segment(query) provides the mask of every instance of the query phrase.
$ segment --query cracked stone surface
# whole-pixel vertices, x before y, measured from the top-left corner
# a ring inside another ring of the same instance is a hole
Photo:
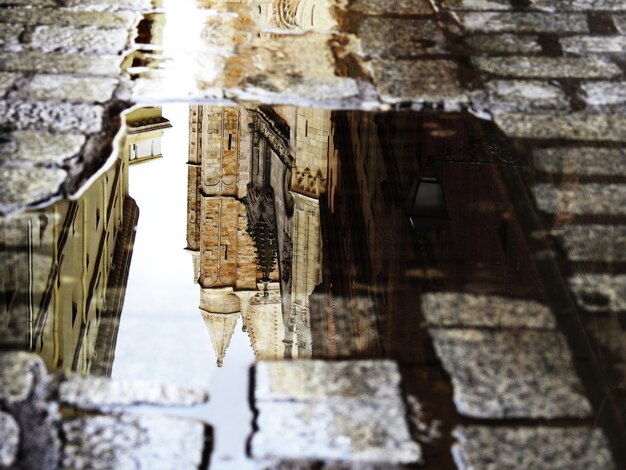
[[[626,310],[626,275],[596,274],[583,273],[575,275],[569,278],[569,284],[577,303],[583,310],[590,311],[612,311],[617,312]]]
[[[255,367],[255,407],[258,412],[256,423],[258,431],[254,433],[251,442],[251,451],[254,458],[273,460],[348,460],[354,462],[385,462],[390,464],[415,462],[421,459],[421,448],[410,438],[406,418],[406,411],[400,394],[398,369],[395,363],[387,361],[359,361],[337,362],[310,361],[271,362],[263,361]]]
[[[519,300],[505,297],[446,292],[439,293],[428,293],[421,296],[422,310],[430,326],[435,327],[474,327],[554,329],[556,325],[554,317],[549,308],[535,301]]]
[[[141,404],[147,404],[165,406],[190,406],[208,402],[208,395],[205,390],[186,389],[170,385],[137,381],[112,380],[104,378],[91,377],[87,378],[76,377],[62,383],[59,387],[59,398],[62,403],[77,406],[83,408],[96,408],[112,406],[125,406]]]
[[[19,426],[11,415],[0,411],[0,468],[11,467],[15,462],[17,455],[20,437],[19,435],[20,431]]]
[[[447,329],[431,328],[430,333],[433,339],[436,352],[446,371],[450,374],[454,389],[454,401],[459,412],[464,415],[477,418],[533,418],[588,417],[592,410],[582,391],[581,385],[572,365],[570,352],[563,336],[556,332],[527,330],[515,331],[486,331],[470,329]]]
[[[95,416],[71,419],[63,423],[65,442],[61,464],[62,469],[72,470],[89,469],[93,470],[137,468],[145,469],[170,468],[197,470],[202,462],[205,434],[204,426],[197,422],[152,415],[127,415],[121,416]]]
[[[455,428],[453,434],[457,441],[453,448],[453,453],[457,466],[460,470],[496,468],[525,468],[555,468],[609,470],[616,468],[605,437],[600,429],[580,427],[560,428],[556,427],[506,427],[463,426]]]

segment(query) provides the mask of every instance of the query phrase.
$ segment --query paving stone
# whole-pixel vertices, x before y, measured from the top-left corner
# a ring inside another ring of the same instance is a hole
[[[442,5],[445,8],[453,10],[512,10],[512,5],[510,0],[443,0]]]
[[[535,301],[517,299],[505,297],[449,292],[426,293],[421,296],[422,310],[430,326],[445,327],[484,327],[507,328],[530,328],[555,329],[555,320],[549,308]]]
[[[96,105],[67,103],[56,101],[12,101],[8,102],[0,102],[0,124],[10,124],[21,130],[26,129],[37,129],[60,132],[73,132],[96,133],[101,129],[103,116],[103,107]]]
[[[67,175],[64,170],[52,168],[0,168],[0,214],[5,215],[12,213],[29,205],[46,200],[58,194],[61,186]]]
[[[455,62],[446,60],[374,60],[370,62],[373,73],[374,79],[384,100],[390,102],[413,100],[417,102],[426,102],[430,103],[447,102],[452,104],[469,101],[457,78],[458,68]]]
[[[533,330],[509,331],[487,331],[467,329],[439,329],[431,328],[430,333],[433,338],[435,349],[446,371],[450,374],[454,389],[454,401],[459,412],[464,415],[479,418],[532,418],[587,417],[591,415],[591,407],[582,392],[582,387],[572,365],[568,346],[563,336],[556,332]]]
[[[613,17],[613,22],[617,30],[622,34],[626,34],[626,15],[616,15],[614,16]]]
[[[539,170],[550,174],[583,175],[626,176],[626,148],[581,147],[558,147],[536,148],[533,151],[534,166]]]
[[[92,10],[96,11],[119,10],[146,11],[155,8],[157,2],[152,0],[117,0],[113,1],[101,0],[63,0],[64,7],[75,8],[83,10]]]
[[[8,24],[4,24],[0,23],[0,46],[5,50],[14,48],[17,46],[19,49],[19,37],[24,28],[22,25]]]
[[[406,423],[405,410],[402,402],[399,397],[395,399],[375,400],[342,400],[315,402],[280,402],[266,401],[257,403],[258,416],[256,422],[258,429],[251,441],[252,456],[257,459],[277,459],[346,460],[354,462],[374,462],[407,463],[419,461],[421,457],[419,445],[411,440]]]
[[[19,77],[19,74],[14,73],[0,72],[0,97],[2,97],[12,86]]]
[[[57,0],[0,0],[0,6],[30,6],[45,7],[56,6],[58,5]]]
[[[20,430],[18,425],[12,416],[4,412],[0,411],[0,468],[12,467],[15,462],[19,446]]]
[[[510,111],[522,111],[539,110],[564,111],[569,109],[569,102],[566,95],[558,85],[536,80],[492,80],[486,83],[486,88],[489,94],[490,108],[499,110]]]
[[[32,395],[39,380],[46,372],[45,366],[42,360],[36,355],[24,352],[0,352],[0,404],[7,406],[11,406],[17,403],[26,401]],[[0,168],[0,181],[5,181],[5,176]]]
[[[508,57],[478,57],[471,59],[480,71],[492,74],[506,76],[531,78],[535,77],[572,78],[608,78],[620,76],[621,71],[615,64],[603,58],[588,57],[584,58],[575,57],[533,57],[512,56]]]
[[[89,26],[104,28],[121,28],[130,29],[138,20],[137,14],[130,12],[106,12],[82,11],[53,8],[16,8],[14,9],[3,9],[0,22],[12,24],[41,25],[46,25],[74,27]]]
[[[597,428],[573,427],[561,428],[541,426],[518,427],[459,426],[452,432],[457,441],[452,450],[455,462],[459,470],[481,469],[532,469],[610,470],[616,468],[606,439],[601,430]]]
[[[22,51],[18,53],[12,52],[0,52],[0,71],[17,72],[21,72],[68,73],[117,76],[119,74],[121,64],[123,60],[123,56],[113,55],[87,56],[74,54],[68,54],[57,52],[27,51]]]
[[[532,189],[537,205],[540,210],[551,214],[562,213],[574,214],[618,215],[626,215],[626,206],[624,202],[626,198],[626,184],[573,184],[558,188],[550,184],[536,184]]]
[[[617,53],[622,54],[626,48],[626,36],[570,36],[560,39],[561,46],[565,52],[580,55],[585,55],[591,53]]]
[[[128,414],[121,416],[95,416],[72,419],[64,422],[62,428],[66,439],[60,468],[71,470],[89,469],[93,470],[137,468],[144,469],[199,469],[204,449],[204,426],[197,422],[151,415],[133,415]]]
[[[27,80],[24,80],[16,94],[17,97],[29,100],[45,100],[49,99],[56,100],[76,101],[104,103],[111,99],[115,90],[119,83],[118,79],[105,77],[85,77],[69,75],[39,74]]]
[[[165,384],[135,381],[111,380],[107,378],[91,377],[87,378],[75,377],[61,383],[59,387],[59,398],[62,403],[77,406],[83,408],[97,408],[113,406],[123,406],[141,404],[147,404],[163,406],[190,406],[208,402],[208,395],[206,391],[197,389],[188,389]]]
[[[111,29],[113,28],[104,29],[89,27],[78,28],[74,27],[42,26],[36,26],[30,35],[29,47],[36,48],[47,52],[57,50],[67,52],[76,52],[92,54],[115,54],[126,48],[129,43],[129,33],[127,29],[123,28]]]
[[[587,18],[585,14],[569,13],[529,13],[507,12],[481,12],[479,13],[458,13],[462,25],[468,32],[479,32],[500,33],[504,32],[525,33],[584,33],[588,32]]]
[[[350,10],[363,12],[371,15],[382,14],[420,15],[429,15],[434,13],[429,0],[398,0],[391,2],[384,0],[355,0],[350,6]]]
[[[626,6],[622,0],[533,0],[532,3],[533,8],[549,11],[626,11]]]
[[[446,40],[442,31],[434,20],[425,20],[393,18],[369,17],[364,19],[359,28],[358,34],[363,52],[367,56],[379,57],[383,56],[404,57],[414,57],[426,54],[439,54],[446,53]]]
[[[556,139],[601,141],[622,142],[626,141],[626,117],[617,115],[592,115],[579,112],[564,115],[546,114],[503,113],[495,115],[495,121],[504,132],[510,137],[542,139]]]
[[[400,376],[396,363],[389,361],[352,361],[330,362],[314,360],[304,361],[284,361],[276,362],[264,361],[257,364],[255,368],[255,400],[320,400],[333,398],[376,399],[393,398],[399,396]]]
[[[576,274],[568,279],[569,285],[578,305],[585,310],[590,311],[601,311],[622,312],[626,311],[626,275],[594,274],[585,274]]]
[[[464,38],[467,45],[482,52],[497,53],[509,53],[530,54],[542,52],[542,48],[537,39],[537,36],[527,35],[501,34],[496,35],[490,34],[475,34]]]
[[[574,225],[572,226],[566,226],[552,232],[554,236],[558,237],[564,249],[568,260],[577,262],[586,261],[597,261],[610,263],[621,262],[626,262],[626,226],[622,225]]]
[[[38,131],[16,131],[8,136],[15,145],[15,150],[11,153],[4,154],[0,151],[0,161],[7,162],[30,164],[61,164],[67,159],[77,155],[81,149],[86,140],[85,136],[81,134],[54,134]]]
[[[626,110],[626,83],[622,82],[615,82],[600,81],[596,82],[585,82],[580,85],[584,93],[584,99],[588,106],[592,108],[604,109],[623,114]]]

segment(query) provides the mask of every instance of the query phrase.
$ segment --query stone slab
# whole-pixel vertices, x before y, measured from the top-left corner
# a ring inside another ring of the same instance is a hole
[[[541,426],[518,427],[459,426],[452,432],[457,441],[452,450],[455,462],[459,470],[481,469],[546,469],[611,470],[616,468],[606,439],[601,430],[597,428],[575,427],[562,428]]]
[[[358,35],[360,39],[362,52],[367,56],[374,57],[416,57],[428,54],[443,54],[447,53],[445,37],[441,29],[434,20],[427,20],[395,18],[369,17],[363,20],[359,27]]]
[[[85,136],[81,134],[58,134],[35,131],[15,131],[2,137],[13,142],[13,151],[7,153],[0,151],[0,162],[19,165],[56,164],[62,164],[65,160],[78,155],[82,147],[86,140]]]
[[[587,261],[613,263],[620,262],[626,262],[626,226],[622,225],[569,225],[552,232],[560,241],[564,249],[566,256],[569,261],[579,262]]]
[[[148,11],[154,9],[158,4],[160,0],[63,0],[63,4],[69,9],[76,9],[94,11],[113,11],[120,10],[143,11]]]
[[[103,107],[96,105],[67,103],[59,101],[23,101],[6,101],[0,102],[0,124],[8,124],[20,130],[27,129],[38,129],[48,131],[73,133],[78,132],[92,134],[97,132],[101,129],[103,120]]]
[[[36,26],[29,35],[29,47],[48,52],[57,50],[67,52],[73,52],[87,54],[115,54],[125,49],[130,44],[129,31],[125,28],[111,28],[103,29],[89,26],[80,28],[72,27],[46,26]]]
[[[19,446],[20,436],[20,430],[18,424],[11,415],[0,411],[0,468],[4,468],[11,467],[15,462]]]
[[[0,168],[0,214],[6,215],[22,209],[26,206],[45,201],[58,194],[63,183],[67,175],[66,171],[54,168]]]
[[[533,0],[533,8],[548,11],[622,11],[626,11],[626,6],[622,0]]]
[[[12,86],[19,77],[21,75],[14,73],[0,72],[0,97],[2,97]]]
[[[15,49],[20,49],[20,43],[19,39],[20,35],[24,29],[24,25],[8,24],[4,24],[0,23],[0,45],[4,50]]]
[[[80,102],[87,102],[104,103],[111,99],[115,90],[118,86],[119,80],[115,78],[103,77],[91,77],[77,76],[66,74],[38,74],[28,80],[23,81],[20,85],[19,89],[15,94],[16,97],[28,100],[62,100]]]
[[[519,34],[524,33],[584,33],[588,32],[587,18],[585,14],[567,13],[491,12],[474,12],[470,13],[458,13],[462,25],[466,31],[496,33],[511,32]]]
[[[510,0],[443,0],[442,5],[444,8],[452,10],[474,10],[481,11],[485,10],[490,11],[509,11],[513,8]]]
[[[504,132],[510,137],[534,139],[556,139],[617,142],[626,142],[626,116],[607,114],[596,115],[580,112],[565,114],[551,114],[545,113],[537,114],[515,113],[499,113],[494,116],[495,121]]]
[[[498,296],[479,295],[450,292],[425,293],[421,297],[422,311],[430,326],[445,327],[478,327],[555,329],[556,323],[553,314],[548,307],[535,301],[510,298]]]
[[[117,76],[120,72],[120,67],[124,58],[119,55],[109,55],[89,56],[56,52],[30,51],[22,51],[18,52],[0,52],[0,71],[15,72],[35,72],[56,74],[61,73],[73,73],[83,75],[102,75]]]
[[[571,54],[584,55],[592,53],[611,53],[622,54],[626,48],[626,36],[568,36],[559,40],[564,51]]]
[[[591,406],[582,392],[582,387],[572,365],[570,352],[563,336],[556,332],[533,330],[511,331],[488,331],[469,329],[446,329],[430,328],[430,333],[433,339],[436,352],[446,370],[451,377],[454,389],[454,401],[459,412],[466,416],[489,419],[508,418],[531,418],[588,417],[592,412]]]
[[[14,24],[37,25],[49,25],[71,27],[75,28],[83,26],[87,26],[103,28],[123,28],[128,29],[132,27],[139,18],[134,12],[107,12],[85,11],[74,10],[55,8],[15,8],[13,9],[4,9],[0,18],[0,22]]]
[[[604,58],[594,57],[534,57],[511,56],[507,57],[478,57],[471,59],[480,71],[493,75],[526,78],[609,78],[620,76],[622,71],[613,63]]]
[[[286,459],[331,460],[364,462],[412,463],[420,460],[421,452],[419,445],[411,440],[406,423],[406,412],[402,402],[399,397],[395,399],[373,400],[342,400],[303,402],[269,401],[257,402],[258,416],[256,422],[258,430],[254,435],[251,442],[251,454],[256,459]]]
[[[429,15],[434,13],[429,0],[398,0],[391,2],[384,0],[355,0],[350,6],[350,10],[362,12],[371,15],[389,14],[410,15]]]
[[[322,400],[334,398],[341,399],[383,399],[397,397],[399,392],[400,376],[397,365],[390,361],[351,361],[329,362],[318,360],[308,360],[304,361],[286,361],[272,362],[266,361],[258,363],[255,368],[255,400]]]
[[[34,392],[39,380],[46,372],[45,366],[42,360],[36,355],[24,352],[0,352],[0,404],[7,406],[12,406],[18,403],[25,402]]]
[[[592,312],[597,311],[626,312],[626,275],[598,274],[589,274],[585,273],[572,276],[568,279],[569,286],[577,303],[582,309]]]
[[[570,105],[567,97],[561,88],[557,84],[553,84],[546,81],[532,80],[491,80],[485,85],[489,95],[490,109],[494,109],[508,111],[529,111],[533,110],[544,111],[565,111],[569,109]]]
[[[592,109],[599,109],[626,115],[626,83],[622,82],[596,81],[598,82],[582,82],[581,87],[584,94],[583,98],[587,105]]]
[[[62,428],[66,439],[60,468],[68,470],[77,470],[88,469],[95,470],[132,468],[149,469],[182,469],[196,470],[200,467],[205,445],[205,430],[203,425],[197,422],[152,415],[135,415],[128,414],[121,416],[94,416],[71,419],[64,422]]]
[[[551,214],[564,213],[582,215],[605,215],[622,216],[626,215],[626,206],[624,202],[626,198],[626,184],[572,184],[564,185],[561,189],[548,183],[535,185],[531,188],[539,210]]]
[[[183,388],[170,385],[150,382],[115,380],[97,377],[75,377],[61,383],[59,387],[59,398],[62,403],[83,408],[95,408],[144,404],[164,406],[190,406],[208,402],[208,394],[205,390]]]
[[[537,36],[533,35],[499,34],[474,34],[464,38],[466,44],[470,47],[479,51],[488,53],[531,54],[536,54],[542,52],[542,48],[537,39]]]
[[[534,166],[539,170],[550,174],[561,175],[582,175],[605,176],[626,176],[626,148],[612,148],[584,147],[550,147],[533,149]]]

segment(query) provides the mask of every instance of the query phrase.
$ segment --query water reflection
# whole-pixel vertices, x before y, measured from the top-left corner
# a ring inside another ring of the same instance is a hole
[[[40,354],[50,369],[109,376],[114,358],[119,322],[122,311],[139,210],[128,190],[128,166],[161,157],[160,143],[164,128],[170,127],[169,121],[162,117],[160,108],[142,108],[129,113],[126,118],[127,132],[120,145],[120,151],[107,170],[75,201],[64,201],[53,206],[1,221],[0,232],[4,268],[0,274],[2,309],[0,313],[0,342],[3,347],[33,350]]]

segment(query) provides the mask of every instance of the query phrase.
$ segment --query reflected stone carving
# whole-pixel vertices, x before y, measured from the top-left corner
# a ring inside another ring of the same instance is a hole
[[[285,283],[289,283],[291,278],[293,257],[293,243],[291,238],[289,234],[285,233],[281,256],[281,276]]]
[[[257,252],[257,257],[259,269],[262,275],[262,281],[265,283],[269,282],[271,273],[277,258],[277,239],[275,227],[274,196],[273,190],[269,187],[264,188],[259,190],[248,184],[248,193],[244,200],[246,207],[248,219],[248,231],[254,241]]]
[[[287,29],[295,29],[299,27],[296,17],[298,7],[300,3],[300,0],[275,0],[272,11],[272,22],[278,26]]]
[[[462,163],[471,164],[494,164],[528,166],[528,161],[520,156],[518,152],[515,152],[508,138],[502,135],[497,135],[493,136],[488,136],[478,139],[459,149],[454,149],[450,146],[440,155],[434,157],[433,161],[438,162]]]
[[[281,304],[281,298],[280,291],[268,290],[269,291],[260,292],[256,293],[250,300],[250,305],[275,304]]]
[[[284,130],[282,133],[278,123],[274,123],[271,118],[267,113],[263,113],[260,109],[247,111],[254,117],[250,127],[253,133],[253,149],[258,147],[260,141],[260,137],[264,139],[271,149],[281,160],[284,165],[291,169],[293,160],[289,148],[289,135],[284,135]]]
[[[321,170],[318,169],[314,175],[309,168],[301,169],[294,165],[292,171],[291,189],[294,191],[300,192],[307,195],[318,197],[326,191],[327,180],[323,176]]]

